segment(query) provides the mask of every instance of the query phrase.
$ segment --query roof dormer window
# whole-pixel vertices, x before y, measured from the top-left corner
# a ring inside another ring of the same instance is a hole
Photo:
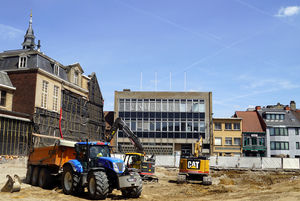
[[[57,76],[59,76],[59,65],[55,64],[54,67],[54,74]]]
[[[27,56],[20,56],[19,59],[19,68],[26,68],[27,66]]]
[[[76,72],[74,72],[74,84],[76,84],[77,86],[78,82],[78,73]]]

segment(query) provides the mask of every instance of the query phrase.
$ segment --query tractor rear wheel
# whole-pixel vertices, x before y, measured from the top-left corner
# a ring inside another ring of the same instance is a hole
[[[109,191],[109,185],[108,181],[107,176],[104,172],[100,171],[95,171],[97,172],[93,172],[89,173],[88,178],[88,193],[91,199],[106,199],[107,196]]]
[[[66,166],[65,168],[64,166],[62,177],[62,181],[61,179],[62,184],[63,192],[68,195],[76,194],[76,190],[78,189],[79,184],[79,180],[80,180],[78,175],[74,173],[74,172],[71,166]]]

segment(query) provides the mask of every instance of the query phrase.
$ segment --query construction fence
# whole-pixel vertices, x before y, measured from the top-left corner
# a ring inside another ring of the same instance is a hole
[[[0,156],[2,155],[19,156],[27,156],[29,152],[30,146],[32,145],[31,134],[33,130],[33,125],[30,121],[26,121],[20,120],[17,118],[10,118],[0,117]]]
[[[242,168],[249,169],[269,169],[273,170],[280,169],[295,169],[300,170],[300,158],[280,158],[256,157],[239,157],[211,156],[209,157],[210,163],[210,168],[237,168],[244,169]],[[155,155],[155,165],[159,167],[179,167],[180,157],[179,155],[174,156],[166,155]],[[117,158],[124,159],[124,154],[113,154],[112,156]]]

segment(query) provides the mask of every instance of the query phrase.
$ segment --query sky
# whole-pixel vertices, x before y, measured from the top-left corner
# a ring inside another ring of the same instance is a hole
[[[121,91],[126,88],[135,91],[212,92],[213,106],[213,117],[230,117],[237,111],[245,111],[256,106],[263,106],[280,104],[289,105],[291,99],[300,105],[299,81],[300,65],[300,2],[296,0],[150,0],[92,0],[88,1],[70,0],[53,0],[49,1],[31,0],[16,0],[12,1],[0,0],[0,52],[8,50],[21,49],[25,34],[28,29],[31,9],[35,42],[41,39],[41,51],[48,56],[64,65],[68,65],[79,62],[86,76],[95,72],[105,101],[104,106],[104,111],[114,111],[114,91]]]

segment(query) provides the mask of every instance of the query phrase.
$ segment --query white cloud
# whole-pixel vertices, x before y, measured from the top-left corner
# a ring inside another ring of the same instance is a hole
[[[25,32],[25,31],[20,30],[12,27],[1,24],[0,25],[0,39],[9,39],[7,40],[18,38],[26,33]]]
[[[290,6],[288,7],[281,7],[279,11],[277,12],[279,13],[274,16],[278,17],[289,17],[299,14],[300,8],[300,6]]]

